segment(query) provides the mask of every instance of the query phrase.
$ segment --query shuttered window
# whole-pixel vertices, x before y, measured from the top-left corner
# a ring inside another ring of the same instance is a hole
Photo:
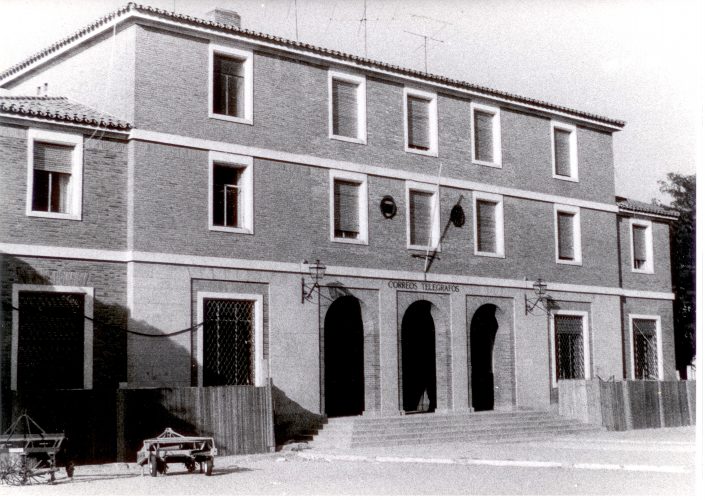
[[[430,150],[430,127],[429,116],[430,100],[412,96],[407,96],[407,107],[408,147],[423,150]]]
[[[214,226],[219,226],[235,228],[243,227],[243,207],[242,178],[243,168],[230,165],[220,164],[213,165],[213,198],[212,202],[213,212],[212,217]]]
[[[410,241],[411,245],[428,246],[430,241],[430,237],[432,232],[432,220],[433,194],[426,192],[409,190],[409,215]]]
[[[360,184],[354,182],[339,180],[334,180],[334,233],[335,237],[357,239],[359,235],[360,229],[359,213],[360,211]]]
[[[647,266],[647,250],[646,246],[647,236],[647,228],[643,226],[632,225],[633,249],[633,265],[634,269],[644,270]]]
[[[476,208],[477,212],[477,226],[476,230],[477,240],[477,251],[482,252],[493,253],[497,253],[497,230],[496,221],[497,203],[484,200],[478,200]]]
[[[33,145],[33,169],[32,211],[59,213],[69,213],[70,185],[73,161],[74,146],[70,146],[46,143],[35,141]]]
[[[574,226],[575,214],[563,212],[558,212],[557,214],[558,250],[558,258],[564,260],[575,260],[574,237]]]
[[[494,115],[486,112],[480,111],[476,109],[473,113],[474,115],[474,148],[475,160],[487,162],[494,162],[494,138],[493,129]]]
[[[245,118],[245,61],[217,54],[214,54],[213,83],[213,113],[241,118]]]
[[[563,129],[553,128],[554,136],[555,174],[561,176],[572,177],[571,158],[571,131],[561,130]]]
[[[358,138],[358,94],[359,84],[333,78],[332,83],[332,126],[334,135],[354,138]]]

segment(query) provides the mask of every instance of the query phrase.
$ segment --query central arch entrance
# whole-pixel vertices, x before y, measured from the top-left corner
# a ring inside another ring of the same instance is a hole
[[[328,417],[359,415],[364,411],[364,331],[359,300],[352,296],[344,296],[335,300],[330,306],[325,317],[324,328],[324,390],[325,412]]]
[[[424,299],[411,304],[403,316],[401,331],[401,371],[403,410],[407,412],[433,412],[437,406],[436,393],[436,368],[435,325],[431,313],[432,304]]]
[[[477,309],[471,321],[470,330],[470,352],[471,374],[472,405],[475,411],[482,411],[493,410],[495,401],[494,395],[493,353],[495,340],[499,325],[496,318],[497,305],[489,304],[484,304]]]

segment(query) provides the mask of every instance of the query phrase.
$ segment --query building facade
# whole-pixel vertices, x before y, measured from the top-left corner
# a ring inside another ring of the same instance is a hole
[[[549,408],[557,399],[557,381],[564,378],[675,378],[668,225],[674,214],[615,196],[612,136],[624,122],[245,30],[226,11],[217,23],[130,4],[0,75],[0,86],[18,97],[0,96],[1,215],[3,328],[1,385],[4,392],[30,389],[47,377],[59,388],[160,387],[271,383],[305,411],[321,415],[389,415],[415,411],[463,412],[503,408]],[[533,283],[542,278],[549,298],[538,300]],[[312,279],[316,261],[326,268]]]

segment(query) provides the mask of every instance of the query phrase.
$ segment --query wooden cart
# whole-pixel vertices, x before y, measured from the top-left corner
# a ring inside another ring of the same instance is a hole
[[[195,472],[197,464],[201,472],[209,476],[213,473],[214,458],[217,454],[214,439],[209,437],[188,437],[177,433],[170,428],[166,428],[160,435],[155,438],[144,440],[142,449],[137,452],[137,464],[141,466],[148,465],[150,476],[166,473],[168,463],[180,463],[184,464],[188,472]]]
[[[20,416],[0,438],[0,484],[21,485],[33,482],[38,482],[45,477],[50,484],[55,481],[57,470],[57,455],[60,451],[65,438],[64,433],[47,433],[30,417],[25,413]],[[74,468],[72,463],[67,463],[66,468],[66,473],[69,478],[73,477]]]

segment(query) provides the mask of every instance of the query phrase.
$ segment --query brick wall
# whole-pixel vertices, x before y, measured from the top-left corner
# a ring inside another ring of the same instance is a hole
[[[27,128],[0,124],[0,177],[0,197],[3,201],[3,208],[0,212],[0,240],[4,243],[30,244],[105,249],[126,249],[126,154],[127,146],[125,142],[106,138],[89,139],[84,134],[83,192],[83,208],[81,221],[26,216],[27,182]]]

